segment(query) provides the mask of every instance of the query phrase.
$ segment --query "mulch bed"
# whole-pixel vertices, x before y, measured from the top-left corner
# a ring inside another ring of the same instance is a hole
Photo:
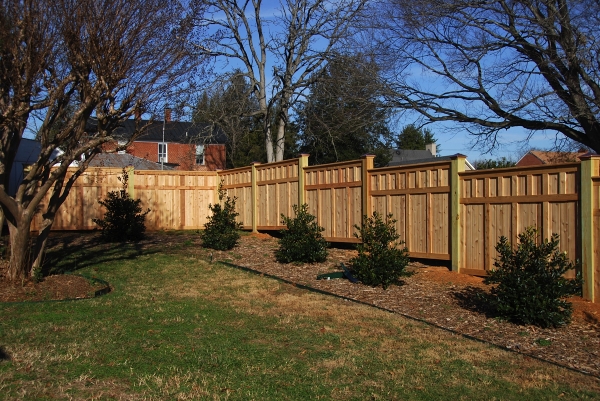
[[[346,249],[330,249],[328,261],[323,263],[298,265],[277,263],[273,256],[278,241],[268,235],[261,234],[243,237],[240,246],[229,252],[212,251],[215,260],[226,260],[261,273],[278,277],[289,282],[306,286],[377,307],[430,323],[436,326],[494,344],[501,347],[556,363],[600,378],[600,305],[585,301],[579,297],[571,297],[574,309],[572,324],[554,329],[543,329],[532,326],[521,326],[491,317],[480,311],[478,306],[470,304],[471,294],[488,290],[482,278],[450,272],[447,267],[416,262],[410,263],[410,269],[416,273],[403,279],[405,285],[388,287],[387,291],[380,287],[375,288],[361,284],[354,284],[345,279],[317,280],[317,275],[340,270],[339,263],[347,263],[357,252]]]
[[[352,283],[345,279],[317,280],[317,275],[340,270],[340,263],[347,264],[356,253],[352,249],[330,248],[327,262],[322,263],[298,265],[277,263],[273,255],[277,245],[277,239],[265,234],[243,236],[241,243],[231,251],[217,251],[201,248],[199,236],[194,234],[168,235],[161,233],[148,233],[147,238],[137,245],[146,248],[159,247],[164,250],[176,249],[186,242],[185,252],[196,254],[208,260],[225,261],[263,274],[277,277],[294,284],[301,285],[374,306],[430,323],[436,326],[530,356],[545,360],[589,374],[600,377],[600,305],[585,301],[578,297],[571,298],[574,310],[572,323],[565,327],[550,329],[516,325],[487,315],[471,302],[473,293],[488,291],[481,278],[451,272],[444,266],[413,261],[409,268],[416,273],[404,279],[404,285],[391,287],[386,290]],[[41,283],[28,283],[20,289],[13,287],[0,278],[0,301],[61,299],[61,294],[65,298],[89,297],[98,288],[80,276],[49,276]],[[77,235],[56,233],[53,237],[57,242],[76,241],[92,242],[96,240],[93,235]]]
[[[99,283],[95,283],[83,277],[74,275],[68,275],[54,275],[46,277],[43,281],[37,283],[30,280],[19,283],[11,283],[4,280],[0,280],[0,302],[44,301],[57,300],[64,300],[68,299],[73,300],[91,298],[95,296],[97,291],[101,292],[105,291],[105,285]]]

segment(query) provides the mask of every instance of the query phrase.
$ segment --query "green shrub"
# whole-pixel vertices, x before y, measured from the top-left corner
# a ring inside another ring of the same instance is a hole
[[[293,208],[296,218],[291,218],[281,214],[282,222],[287,226],[287,230],[280,231],[282,236],[279,240],[279,247],[275,253],[276,258],[280,263],[301,262],[308,263],[321,262],[325,261],[327,257],[327,250],[328,244],[321,234],[324,229],[317,224],[315,216],[308,213],[308,205],[304,204],[299,207],[293,204]]]
[[[220,183],[218,191],[219,203],[209,205],[209,209],[212,211],[212,215],[208,217],[208,221],[205,225],[205,229],[201,235],[202,241],[202,245],[207,248],[218,250],[229,250],[236,246],[240,238],[241,223],[236,222],[236,217],[240,214],[235,211],[236,197],[232,198],[226,196],[226,192]]]
[[[581,292],[582,281],[579,274],[576,279],[565,279],[564,274],[569,271],[578,268],[577,264],[568,260],[566,253],[558,251],[559,238],[558,234],[553,234],[550,240],[545,240],[539,244],[535,243],[539,232],[534,228],[530,227],[518,236],[518,246],[513,250],[506,237],[501,237],[496,247],[499,257],[494,263],[495,269],[484,279],[485,284],[498,284],[491,289],[491,294],[489,298],[490,305],[498,315],[519,324],[529,324],[544,327],[554,327],[564,325],[570,321],[573,306],[563,298]]]
[[[352,259],[351,262],[356,278],[365,284],[375,286],[382,285],[385,290],[390,285],[399,282],[399,278],[411,274],[404,270],[409,262],[408,249],[402,246],[404,242],[396,242],[399,238],[394,225],[396,221],[391,214],[387,215],[385,222],[379,213],[374,212],[372,217],[364,216],[362,227],[354,225],[360,234],[353,234],[363,242],[357,246],[358,256]]]
[[[108,242],[140,241],[144,236],[145,230],[145,219],[150,210],[142,211],[140,199],[133,199],[129,196],[128,189],[128,173],[123,169],[123,175],[117,178],[123,183],[123,189],[109,192],[107,196],[104,200],[98,202],[107,209],[103,219],[93,219],[93,222],[100,226],[101,230],[101,240]]]

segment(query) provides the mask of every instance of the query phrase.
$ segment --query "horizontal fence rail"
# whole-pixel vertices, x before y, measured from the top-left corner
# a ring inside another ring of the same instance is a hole
[[[373,155],[366,155],[360,160],[308,167],[308,154],[295,159],[266,164],[255,163],[251,166],[218,172],[172,171],[127,171],[131,195],[142,200],[142,207],[151,209],[146,221],[148,230],[177,229],[202,229],[210,212],[209,205],[219,201],[218,194],[219,185],[231,197],[235,197],[239,221],[246,230],[279,230],[284,228],[280,215],[293,216],[293,206],[306,203],[310,212],[324,229],[324,237],[331,242],[357,242],[355,227],[361,225],[363,216],[378,212],[384,215],[391,213],[396,221],[396,228],[412,257],[449,261],[453,271],[485,276],[497,257],[495,246],[502,235],[514,242],[519,234],[528,226],[536,226],[545,239],[556,233],[560,235],[560,249],[567,252],[570,258],[581,260],[584,282],[584,297],[600,303],[600,156],[585,157],[579,163],[474,171],[465,171],[465,156],[457,155],[446,161],[380,168],[373,168]],[[118,177],[123,174],[123,169],[89,168],[77,181],[59,212],[53,226],[53,230],[88,230],[97,228],[92,219],[102,218],[105,211],[98,204],[109,192],[123,189]],[[42,219],[38,215],[31,228],[36,231]]]

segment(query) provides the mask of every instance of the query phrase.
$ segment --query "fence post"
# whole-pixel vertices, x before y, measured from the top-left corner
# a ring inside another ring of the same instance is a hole
[[[134,166],[130,165],[126,167],[126,172],[128,180],[128,195],[129,195],[131,199],[135,199],[135,195],[134,176]]]
[[[257,234],[258,215],[257,217],[258,209],[257,198],[258,194],[257,181],[257,171],[256,166],[260,165],[260,162],[252,162],[251,179],[251,192],[252,204],[251,208],[252,212],[252,232]]]
[[[370,194],[371,192],[368,171],[369,170],[374,168],[374,159],[375,155],[370,154],[366,154],[361,157],[362,161],[362,166],[361,171],[362,175],[361,179],[362,185],[362,204],[361,225],[362,227],[362,220],[363,216],[370,216],[371,204]]]
[[[582,274],[584,282],[583,287],[583,298],[594,302],[595,300],[595,243],[597,239],[594,236],[594,186],[592,178],[597,171],[597,165],[600,158],[586,155],[581,157],[580,174],[580,197],[581,257],[581,262]]]
[[[451,270],[454,272],[459,272],[462,265],[461,229],[460,214],[460,199],[461,193],[459,173],[464,172],[466,156],[461,154],[457,154],[451,157],[451,162],[449,174],[450,194],[450,244]]]
[[[304,168],[308,166],[308,160],[309,154],[300,154],[298,161],[298,207],[306,203],[305,196],[305,190],[304,192],[305,185],[305,181]]]

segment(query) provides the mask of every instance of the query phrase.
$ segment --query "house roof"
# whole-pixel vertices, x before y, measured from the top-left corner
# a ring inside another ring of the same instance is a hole
[[[533,150],[527,153],[534,156],[541,161],[541,164],[551,164],[573,162],[579,161],[578,157],[588,153],[584,151],[580,152],[565,152],[545,151]]]
[[[89,167],[111,167],[124,168],[128,166],[133,166],[135,170],[173,170],[172,167],[158,163],[152,162],[148,160],[134,156],[130,154],[108,153],[102,153],[96,155],[90,162]]]
[[[405,165],[416,164],[436,162],[447,161],[451,161],[454,155],[450,156],[445,156],[431,157],[420,159],[413,159],[394,163],[390,162],[388,166],[394,166]],[[466,169],[469,170],[475,170],[475,168],[469,161],[465,159]]]
[[[420,163],[427,161],[434,161],[429,159],[435,158],[429,150],[415,150],[393,149],[392,152],[392,158],[388,165],[392,166],[404,164],[412,164],[417,161]]]
[[[142,142],[163,142],[163,134],[164,136],[164,142],[188,144],[188,143],[199,144],[215,143],[220,144],[227,142],[227,136],[217,127],[208,123],[169,121],[164,122],[164,134],[163,131],[163,121],[157,121],[129,119],[123,122],[115,131],[114,136],[118,139],[129,140],[134,133],[137,127],[142,127],[142,134],[135,140]],[[88,124],[88,130],[94,130],[97,125],[96,119],[91,119]]]

